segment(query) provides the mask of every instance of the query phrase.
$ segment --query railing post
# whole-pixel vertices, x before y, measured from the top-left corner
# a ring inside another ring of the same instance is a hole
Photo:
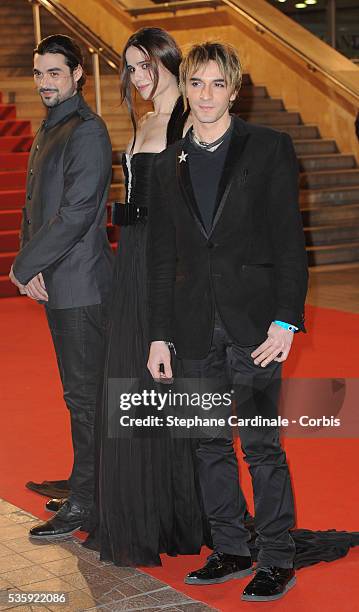
[[[327,9],[328,36],[329,40],[329,43],[335,50],[336,46],[336,0],[328,0]]]
[[[42,38],[41,35],[40,9],[40,6],[37,0],[29,0],[32,6],[34,33],[35,45],[37,46],[40,42]]]
[[[96,110],[97,114],[101,116],[102,112],[101,103],[101,88],[100,75],[99,56],[98,52],[93,51],[92,56],[93,73],[94,79],[95,90]]]

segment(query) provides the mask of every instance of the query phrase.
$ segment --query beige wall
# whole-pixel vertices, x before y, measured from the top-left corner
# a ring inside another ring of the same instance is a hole
[[[69,10],[94,32],[115,50],[119,53],[121,53],[123,46],[133,30],[132,21],[115,3],[110,0],[60,0],[59,3]]]

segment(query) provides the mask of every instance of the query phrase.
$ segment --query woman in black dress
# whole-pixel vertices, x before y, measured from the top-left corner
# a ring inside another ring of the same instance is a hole
[[[160,553],[165,552],[171,555],[199,553],[203,539],[202,518],[194,465],[194,440],[173,439],[155,429],[138,431],[134,428],[124,428],[118,425],[118,417],[122,410],[112,412],[107,392],[113,383],[123,390],[137,392],[153,389],[154,384],[146,366],[148,353],[147,270],[146,262],[147,230],[146,218],[151,184],[152,165],[156,154],[168,145],[182,137],[187,119],[178,90],[178,70],[182,55],[172,36],[159,28],[144,28],[130,37],[123,52],[123,65],[121,78],[122,98],[127,102],[134,127],[134,137],[123,157],[123,167],[126,183],[126,205],[117,205],[117,214],[122,225],[116,258],[112,293],[104,379],[95,432],[97,447],[97,524],[90,534],[85,546],[99,550],[101,559],[110,560],[119,565],[160,565]],[[136,124],[132,103],[132,90],[137,89],[143,99],[153,101],[154,112],[148,113]],[[135,410],[143,417],[151,409],[143,405]],[[133,409],[123,413],[134,416]],[[130,389],[125,384],[131,379]],[[134,215],[139,214],[139,219],[133,220]]]

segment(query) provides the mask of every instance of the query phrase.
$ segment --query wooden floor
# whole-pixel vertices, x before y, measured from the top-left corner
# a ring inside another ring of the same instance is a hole
[[[341,310],[355,313],[359,313],[359,263],[354,265],[346,265],[330,266],[330,269],[323,266],[315,269],[310,268],[309,289],[307,299],[307,303],[313,305]]]

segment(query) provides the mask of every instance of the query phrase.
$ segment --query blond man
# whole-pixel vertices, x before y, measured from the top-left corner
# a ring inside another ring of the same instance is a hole
[[[184,139],[161,153],[155,163],[153,201],[150,219],[150,325],[151,345],[148,366],[154,379],[167,380],[173,376],[169,343],[174,345],[178,360],[178,370],[183,377],[211,381],[212,390],[235,391],[238,417],[276,417],[281,368],[291,349],[295,330],[303,330],[303,314],[307,283],[307,266],[303,232],[298,204],[298,168],[292,143],[289,135],[264,127],[251,125],[230,114],[230,107],[240,90],[242,71],[238,55],[232,47],[218,43],[204,43],[193,47],[181,65],[181,87],[192,114],[193,126]],[[254,427],[250,425],[239,429],[242,449],[251,474],[254,494],[258,560],[255,576],[245,588],[241,599],[249,601],[267,601],[280,598],[295,584],[293,565],[295,546],[289,531],[294,525],[294,504],[286,457],[280,443],[278,425]],[[237,460],[228,428],[200,438],[197,451],[198,466],[205,509],[211,527],[214,551],[204,567],[188,574],[185,581],[190,584],[213,584],[248,575],[253,571],[244,519],[246,504],[239,485]]]

